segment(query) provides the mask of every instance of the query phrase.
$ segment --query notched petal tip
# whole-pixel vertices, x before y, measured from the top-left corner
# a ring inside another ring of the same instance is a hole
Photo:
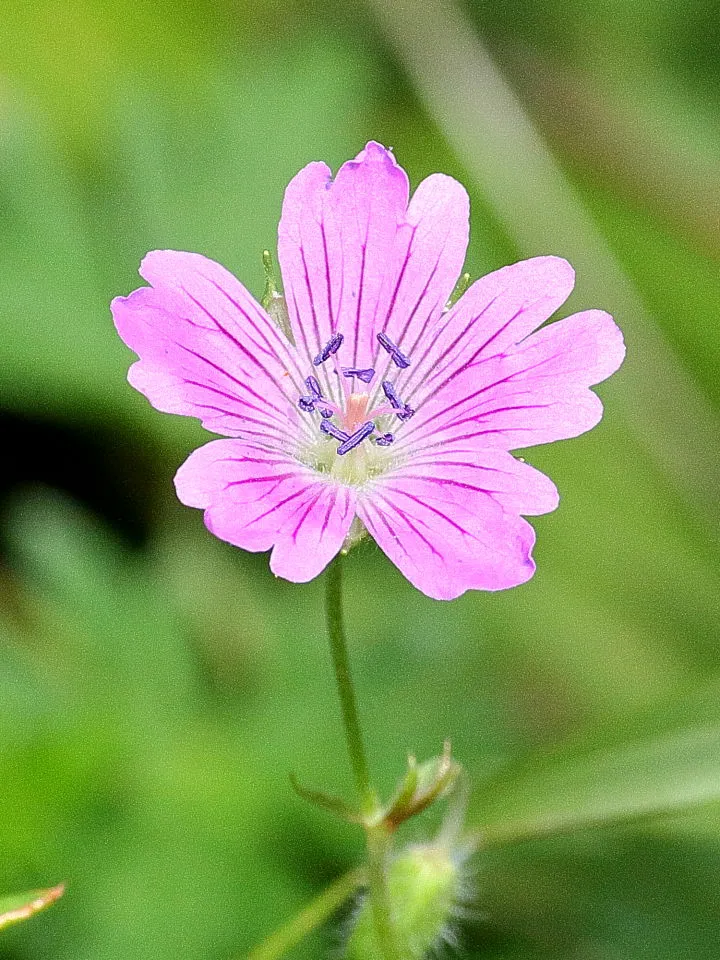
[[[111,312],[114,316],[117,310],[121,308],[129,299],[130,295],[120,295],[113,298],[110,303],[110,308]]]
[[[332,183],[333,187],[344,190],[350,182],[360,183],[366,176],[368,185],[372,183],[374,192],[392,190],[391,183],[400,188],[404,198],[400,206],[404,215],[409,199],[409,179],[405,170],[397,161],[392,151],[375,141],[369,141],[354,159],[346,161],[339,169]]]
[[[132,293],[126,296],[117,296],[113,298],[110,304],[110,310],[115,328],[121,338],[125,342],[122,332],[123,320],[123,315],[126,309],[131,306],[133,294]]]
[[[139,275],[149,283],[153,284],[153,279],[172,256],[178,254],[178,251],[167,249],[160,249],[149,251],[141,260],[138,270]]]
[[[217,485],[214,481],[214,472],[213,467],[219,456],[217,451],[225,448],[216,445],[225,443],[225,441],[212,441],[193,451],[181,465],[178,469],[173,479],[177,497],[184,505],[197,508],[207,508],[212,500],[213,493]]]
[[[274,545],[271,551],[269,564],[271,572],[276,576],[289,582],[298,584],[307,583],[318,577],[337,554],[340,547],[333,556],[326,559],[323,557],[320,563],[315,563],[303,565],[296,560],[292,555],[288,556],[287,546],[284,542]]]
[[[406,221],[414,227],[425,221],[430,228],[437,232],[438,225],[436,217],[442,212],[443,220],[452,231],[446,239],[462,244],[466,250],[468,240],[469,230],[470,200],[467,192],[462,184],[450,176],[440,173],[435,173],[425,178],[417,187],[410,202],[407,213]]]
[[[394,167],[400,167],[391,149],[384,146],[377,141],[371,140],[366,145],[353,160],[347,162],[350,163],[388,162]]]
[[[120,337],[127,346],[136,353],[138,353],[134,346],[138,322],[138,314],[148,303],[148,297],[152,297],[153,292],[151,287],[139,287],[127,295],[115,297],[111,302],[110,308],[115,328]]]

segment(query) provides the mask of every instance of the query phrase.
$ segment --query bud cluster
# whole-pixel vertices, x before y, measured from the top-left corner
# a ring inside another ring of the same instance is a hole
[[[399,958],[403,960],[422,960],[443,944],[456,942],[455,928],[458,920],[466,911],[473,892],[466,865],[475,845],[460,840],[467,792],[466,779],[461,767],[451,757],[449,743],[442,755],[420,765],[410,756],[407,771],[390,802],[379,810],[374,821],[365,826],[382,828],[392,835],[402,823],[420,813],[440,798],[449,800],[449,806],[438,836],[428,843],[412,844],[389,856],[386,866],[386,883],[393,937]],[[365,895],[358,904],[347,943],[347,960],[383,960],[384,955],[378,942],[375,918],[370,897]]]
[[[467,875],[465,870],[466,852],[461,855],[441,842],[409,846],[394,857],[388,866],[387,885],[392,911],[393,932],[399,955],[404,960],[421,960],[444,943],[455,943],[455,924],[463,912],[463,906],[469,898]],[[381,960],[370,897],[364,897],[358,907],[347,945],[347,960]]]

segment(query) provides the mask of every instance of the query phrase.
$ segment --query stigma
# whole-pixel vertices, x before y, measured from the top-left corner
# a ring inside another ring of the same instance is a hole
[[[346,430],[351,433],[355,431],[359,425],[365,422],[367,409],[369,400],[369,394],[364,393],[360,394],[351,393],[348,397],[346,403],[346,409],[344,418]]]

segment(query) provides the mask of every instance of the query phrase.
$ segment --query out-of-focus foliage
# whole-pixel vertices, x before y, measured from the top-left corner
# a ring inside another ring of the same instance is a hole
[[[197,513],[176,505],[170,479],[182,457],[204,437],[197,425],[154,412],[124,381],[130,356],[113,332],[107,303],[137,285],[137,262],[152,246],[191,249],[216,257],[261,293],[261,250],[273,244],[284,184],[304,162],[323,158],[336,167],[372,137],[392,145],[414,180],[441,169],[466,181],[474,205],[468,268],[474,276],[519,257],[490,206],[421,107],[378,27],[362,5],[146,0],[7,0],[0,57],[0,421],[4,428],[2,565],[0,569],[0,891],[22,890],[66,880],[69,892],[53,912],[1,934],[0,960],[190,960],[239,956],[358,859],[362,837],[298,800],[288,785],[289,770],[309,785],[343,794],[348,782],[321,614],[321,584],[297,587],[273,579],[265,561],[211,540]],[[697,798],[715,779],[720,717],[720,581],[716,529],[693,513],[695,474],[681,493],[647,457],[627,421],[615,416],[612,380],[602,388],[607,418],[593,434],[527,455],[557,481],[564,499],[557,514],[538,519],[538,576],[519,590],[437,604],[415,592],[370,543],[347,562],[348,610],[360,699],[374,768],[387,794],[403,768],[407,751],[433,757],[446,737],[476,785],[471,826],[507,840],[542,832],[548,816],[583,823],[604,817],[609,802],[646,810],[675,783]],[[520,0],[498,5],[478,0],[467,9],[657,322],[718,414],[720,341],[718,170],[720,129],[717,17],[701,0],[598,3]],[[717,960],[720,817],[712,805],[694,813],[481,850],[477,859],[477,913],[463,936],[472,956],[495,959]],[[338,944],[342,924],[298,947],[295,956],[316,958]],[[572,307],[603,306],[585,301],[581,274]],[[642,373],[642,355],[627,358]]]

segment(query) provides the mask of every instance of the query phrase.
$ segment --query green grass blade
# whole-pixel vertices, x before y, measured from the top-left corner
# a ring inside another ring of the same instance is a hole
[[[497,776],[478,789],[473,803],[483,844],[499,845],[679,811],[700,804],[720,800],[720,725],[704,724],[654,738],[643,739],[617,746],[563,751],[535,758]]]

